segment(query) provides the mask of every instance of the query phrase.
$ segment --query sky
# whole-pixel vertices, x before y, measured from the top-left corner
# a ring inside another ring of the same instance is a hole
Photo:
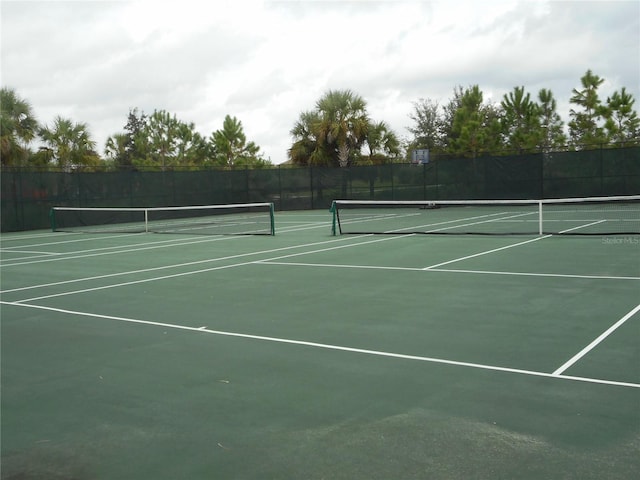
[[[171,0],[112,1],[0,0],[0,84],[29,102],[39,123],[51,126],[56,115],[87,124],[101,154],[108,136],[123,132],[130,109],[148,114],[164,109],[208,138],[229,114],[241,121],[248,141],[256,142],[264,158],[277,165],[287,160],[287,151],[293,141],[290,132],[302,112],[314,110],[318,100],[329,90],[350,90],[364,99],[372,121],[385,121],[400,139],[410,139],[411,115],[417,102],[424,98],[446,105],[457,87],[480,86],[486,102],[497,103],[517,86],[522,86],[535,98],[542,87],[551,90],[558,102],[558,114],[568,123],[572,88],[580,88],[580,79],[588,69],[606,80],[599,90],[601,100],[623,87],[636,98],[635,111],[640,110],[640,1],[516,0],[330,0]]]

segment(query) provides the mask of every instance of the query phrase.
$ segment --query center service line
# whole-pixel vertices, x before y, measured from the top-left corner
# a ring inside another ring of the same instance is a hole
[[[560,375],[584,356],[588,353],[630,318],[638,312],[640,311],[640,303],[638,305],[614,324],[593,341],[582,350],[551,374],[555,377]]]
[[[546,235],[524,241],[493,249],[462,257],[444,262],[426,267],[423,268],[423,270],[428,270],[437,268],[446,265],[460,261],[465,260],[484,255],[507,249],[526,244],[541,240],[547,238],[551,237],[551,235]]]

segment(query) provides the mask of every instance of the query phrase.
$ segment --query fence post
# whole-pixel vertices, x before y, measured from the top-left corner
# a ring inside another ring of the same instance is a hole
[[[604,190],[603,173],[604,145],[605,144],[601,144],[600,148],[599,165],[599,174],[600,180],[599,191],[599,195],[605,195]]]
[[[65,174],[72,176],[71,177],[74,181],[73,183],[75,187],[76,203],[80,208],[86,205],[83,201],[84,192],[82,190],[82,184],[80,175],[76,172],[71,171]]]
[[[423,181],[423,200],[427,200],[427,195],[426,176],[426,168],[427,164],[426,163],[422,163],[421,165],[422,169],[422,173],[423,173],[422,177]]]
[[[278,191],[279,197],[278,195],[280,205],[279,210],[283,210],[284,209],[283,204],[282,183],[282,166],[278,164]]]
[[[314,209],[315,204],[314,203],[314,193],[313,172],[313,166],[309,165],[309,176],[310,196],[310,203],[311,209]]]
[[[539,170],[540,179],[539,192],[538,199],[545,199],[545,166],[548,153],[544,149],[540,157],[540,164]]]
[[[14,202],[15,220],[16,230],[24,230],[24,198],[22,194],[22,173],[21,169],[18,169],[17,174],[12,175],[12,194]],[[17,183],[16,181],[16,177],[17,175]]]
[[[435,192],[435,200],[440,200],[439,187],[439,165],[441,160],[439,159],[435,160],[434,167]]]
[[[250,173],[249,166],[245,164],[245,178],[246,198],[246,202],[249,203],[253,201],[253,198],[251,194],[250,177]]]
[[[391,199],[394,200],[396,199],[395,192],[394,172],[393,171],[393,162],[390,162],[390,168],[391,188]]]

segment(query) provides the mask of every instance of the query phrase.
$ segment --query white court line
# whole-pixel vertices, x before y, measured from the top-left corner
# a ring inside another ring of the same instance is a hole
[[[10,253],[31,254],[44,256],[48,256],[63,255],[62,253],[48,252],[40,251],[22,250],[18,250],[10,248],[0,248],[0,253]],[[33,257],[25,257],[28,258],[35,258]]]
[[[494,217],[508,213],[509,212],[497,212],[484,215],[480,215],[473,217],[467,217],[433,223],[428,223],[425,225],[414,225],[410,227],[398,228],[384,232],[387,233],[400,233],[404,230],[414,230],[418,228],[435,227],[439,225],[449,225],[453,223],[466,222],[470,220],[475,220],[482,218]],[[383,214],[371,215],[364,217],[348,218],[339,222],[342,224],[349,225],[376,221],[381,219],[392,218],[390,219],[413,217],[421,215],[420,213],[406,213],[401,215],[395,214]],[[453,228],[457,228],[491,222],[493,219],[459,225],[455,225],[433,230],[428,230],[428,232],[437,232],[441,230],[447,230]]]
[[[52,261],[59,261],[97,256],[110,255],[121,253],[127,253],[158,248],[167,248],[171,247],[236,239],[245,238],[250,238],[250,236],[244,235],[235,236],[230,235],[221,237],[212,237],[202,238],[202,236],[178,239],[174,239],[130,245],[106,247],[94,249],[82,250],[65,254],[60,254],[60,258],[52,259],[50,258],[37,260],[32,257],[26,257],[23,259],[8,259],[4,264],[0,264],[0,268],[27,265],[38,263],[44,263]],[[284,233],[300,231],[317,228],[330,228],[325,225],[314,224],[310,226],[286,229],[280,229],[279,232]],[[132,233],[123,235],[125,237],[135,235],[150,235],[146,233]],[[101,239],[114,238],[112,237],[93,237],[93,239]],[[28,260],[20,263],[16,260]],[[137,248],[146,245],[152,246],[141,248]],[[65,241],[59,243],[68,243]],[[90,252],[99,252],[97,253],[88,253]]]
[[[181,277],[225,269],[232,268],[253,264],[257,261],[249,261],[239,263],[202,269],[198,270],[167,275],[145,279],[78,290],[29,298],[17,301],[16,303],[27,302],[57,297],[66,296],[126,286],[163,280],[173,278]],[[347,248],[369,243],[375,243],[407,237],[387,237],[385,238],[344,245],[335,246],[316,250],[301,252],[279,256],[266,260],[272,260],[329,251],[338,249]],[[293,247],[282,247],[271,251],[278,251],[287,250],[293,248],[300,248],[300,245]],[[342,241],[342,239],[338,239],[324,242],[316,242],[320,244]],[[253,255],[260,253],[270,253],[270,251],[245,254],[240,256]]]
[[[436,268],[445,265],[457,262],[500,251],[522,245],[530,243],[551,237],[551,235],[546,235],[524,241],[493,249],[462,257],[444,262],[426,267],[423,268],[423,270],[428,270]]]
[[[568,229],[564,230],[559,233],[565,233],[583,228],[584,228],[606,222],[606,220],[600,220],[582,225]]]
[[[504,217],[494,218],[486,220],[458,225],[454,225],[447,227],[440,228],[431,230],[428,230],[424,233],[435,233],[440,232],[446,230],[452,230],[457,228],[471,226],[488,223],[497,223],[514,218],[530,215],[533,213],[528,211],[527,213],[523,213],[506,216]],[[495,215],[501,215],[509,212],[502,212],[498,214],[484,215],[480,217],[474,217],[477,218],[481,218],[490,216]],[[463,220],[465,221],[473,219],[473,218]],[[450,223],[449,221],[444,223]]]
[[[246,262],[208,268],[199,270],[162,276],[139,280],[135,280],[127,282],[77,290],[53,294],[34,297],[21,300],[14,302],[17,304],[39,300],[78,294],[127,286],[157,281],[208,272],[238,267],[254,263],[251,261]]]
[[[58,245],[62,244],[83,242],[124,237],[129,237],[133,235],[145,235],[140,233],[127,233],[129,234],[113,235],[109,235],[101,237],[98,236],[88,237],[84,235],[80,238],[76,238],[69,240],[62,240],[58,239],[57,241],[41,243],[38,243],[27,245],[29,247],[39,246]],[[7,247],[7,249],[20,248],[20,245],[15,247]],[[72,235],[77,237],[81,234],[76,233]],[[26,236],[25,239],[28,239],[32,237]],[[56,236],[56,233],[52,234]],[[61,233],[57,233],[58,235]]]
[[[69,280],[28,286],[11,289],[0,290],[0,293],[5,293],[35,289],[67,284],[106,278],[121,276],[182,267],[214,262],[242,257],[292,249],[326,244],[327,243],[341,242],[371,236],[369,235],[363,235],[348,238],[346,237],[308,244],[296,245],[274,249],[260,251],[202,260],[162,266],[144,269],[80,278]],[[215,241],[231,239],[237,237],[223,237],[207,240],[210,241]],[[248,238],[245,235],[238,238]],[[183,244],[174,244],[173,246],[179,246]],[[77,257],[65,257],[68,259]]]
[[[279,225],[300,225],[298,224],[305,225],[324,226],[328,226],[327,221],[318,221],[314,222],[298,220],[280,220],[276,223]]]
[[[565,371],[593,349],[630,318],[637,313],[640,312],[640,303],[637,306],[619,320],[587,346],[564,364],[552,373],[553,376],[560,376]]]
[[[421,225],[417,225],[395,229],[384,232],[389,234],[396,233],[401,233],[407,230],[423,229],[427,227],[434,227],[442,225],[448,225],[448,226],[435,229],[425,230],[424,233],[434,233],[442,231],[486,223],[490,223],[505,219],[521,216],[530,215],[530,213],[525,213],[498,218],[489,218],[507,214],[509,212],[498,212],[494,213],[476,216],[460,218]],[[401,215],[393,214],[382,214],[373,217],[346,219],[339,223],[349,225],[379,220],[383,218],[391,217],[392,219],[409,217],[422,215],[420,213],[402,214]],[[460,223],[480,219],[486,219],[477,222],[465,223]]]
[[[434,269],[441,266],[453,263],[460,261],[469,259],[503,250],[541,240],[552,237],[554,235],[547,234],[529,240],[506,246],[467,256],[445,262],[438,264],[429,266],[424,268],[424,270]],[[560,231],[559,234],[562,234],[603,222],[604,220],[598,221],[564,230]]]
[[[165,248],[226,240],[238,238],[249,238],[245,236],[234,237],[232,236],[227,237],[203,238],[200,236],[186,239],[174,240],[175,239],[152,242],[147,242],[134,245],[114,246],[83,250],[72,252],[68,254],[61,254],[56,258],[47,258],[34,260],[33,257],[24,257],[29,261],[17,262],[13,261],[21,259],[14,259],[6,260],[14,263],[7,263],[0,265],[0,268],[28,265],[56,261],[62,261],[75,259],[134,252],[161,248]]]
[[[488,365],[422,356],[403,354],[320,343],[282,338],[208,329],[204,327],[194,327],[122,317],[90,313],[36,305],[23,304],[12,302],[0,301],[0,304],[51,311],[68,315],[80,316],[138,324],[173,329],[224,336],[303,346],[354,353],[407,360],[419,361],[471,368],[532,376],[608,385],[635,388],[640,388],[640,384],[582,377],[558,375],[535,371]]]
[[[26,239],[41,238],[58,236],[67,236],[78,235],[77,233],[59,232],[54,232],[51,230],[39,233],[26,234],[22,232],[14,232],[0,233],[0,242],[23,241]]]
[[[435,268],[425,269],[421,267],[408,267],[388,266],[366,265],[306,263],[300,262],[282,262],[267,260],[253,262],[257,264],[312,267],[365,269],[382,270],[416,271],[427,272],[461,273],[491,275],[529,276],[536,277],[549,277],[587,279],[628,280],[640,281],[640,277],[597,275],[564,274],[544,273],[516,272],[452,269],[443,269]]]
[[[298,245],[278,248],[274,249],[239,254],[213,258],[202,260],[162,266],[116,273],[80,278],[43,284],[20,287],[12,289],[0,290],[0,293],[5,293],[35,289],[74,283],[114,277],[136,274],[174,268],[178,268],[235,259],[249,256],[284,251],[297,248],[309,247],[334,242],[350,240],[342,238],[328,241],[316,242],[309,244]],[[352,237],[351,239],[364,238],[363,237]]]
[[[38,243],[27,245],[29,247],[40,246],[59,245],[63,244],[102,240],[110,240],[116,238],[129,238],[133,236],[148,235],[148,233],[136,233],[114,234],[99,236],[95,234],[88,234],[76,233],[66,234],[62,232],[50,232],[46,234],[27,236],[22,236],[9,239],[2,239],[2,241],[15,241],[36,238],[55,238],[61,236],[72,236],[77,238],[64,240],[56,239],[58,240],[42,243]],[[202,239],[202,236],[166,240],[159,242],[150,242],[138,245],[144,245],[154,243],[163,243],[184,241]],[[312,225],[316,228],[320,226],[327,226],[326,222],[301,222],[294,222],[306,225]],[[23,248],[20,246],[12,247],[5,247],[8,252],[15,248]],[[75,253],[97,250],[99,249],[92,249],[90,250],[83,250]],[[285,232],[298,230],[283,229]],[[117,247],[104,247],[107,248],[119,248]]]
[[[272,260],[259,260],[253,263],[258,264],[269,265],[292,266],[313,267],[326,268],[336,268],[359,269],[382,270],[416,271],[421,272],[425,270],[420,267],[406,267],[388,266],[366,265],[338,264],[325,264],[315,263],[293,262],[280,262]]]
[[[597,279],[620,280],[632,280],[639,281],[640,277],[626,276],[595,275],[573,274],[536,273],[530,272],[514,272],[475,270],[455,269],[448,269],[430,268],[429,271],[456,273],[482,274],[491,275],[508,275],[521,276],[544,277],[574,278],[577,279]]]

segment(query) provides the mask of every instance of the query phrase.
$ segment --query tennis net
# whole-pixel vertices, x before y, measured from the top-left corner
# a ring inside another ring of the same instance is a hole
[[[589,235],[640,234],[640,195],[628,196],[554,199],[536,200],[470,200],[448,201],[375,201],[335,200],[332,205],[333,218],[332,231],[333,235],[342,234],[484,234],[490,235],[527,234],[535,235],[554,234]]]
[[[140,233],[144,232],[219,235],[275,235],[273,203],[257,203],[176,207],[130,208],[99,208],[53,207],[50,213],[52,231],[64,231],[98,233]]]

